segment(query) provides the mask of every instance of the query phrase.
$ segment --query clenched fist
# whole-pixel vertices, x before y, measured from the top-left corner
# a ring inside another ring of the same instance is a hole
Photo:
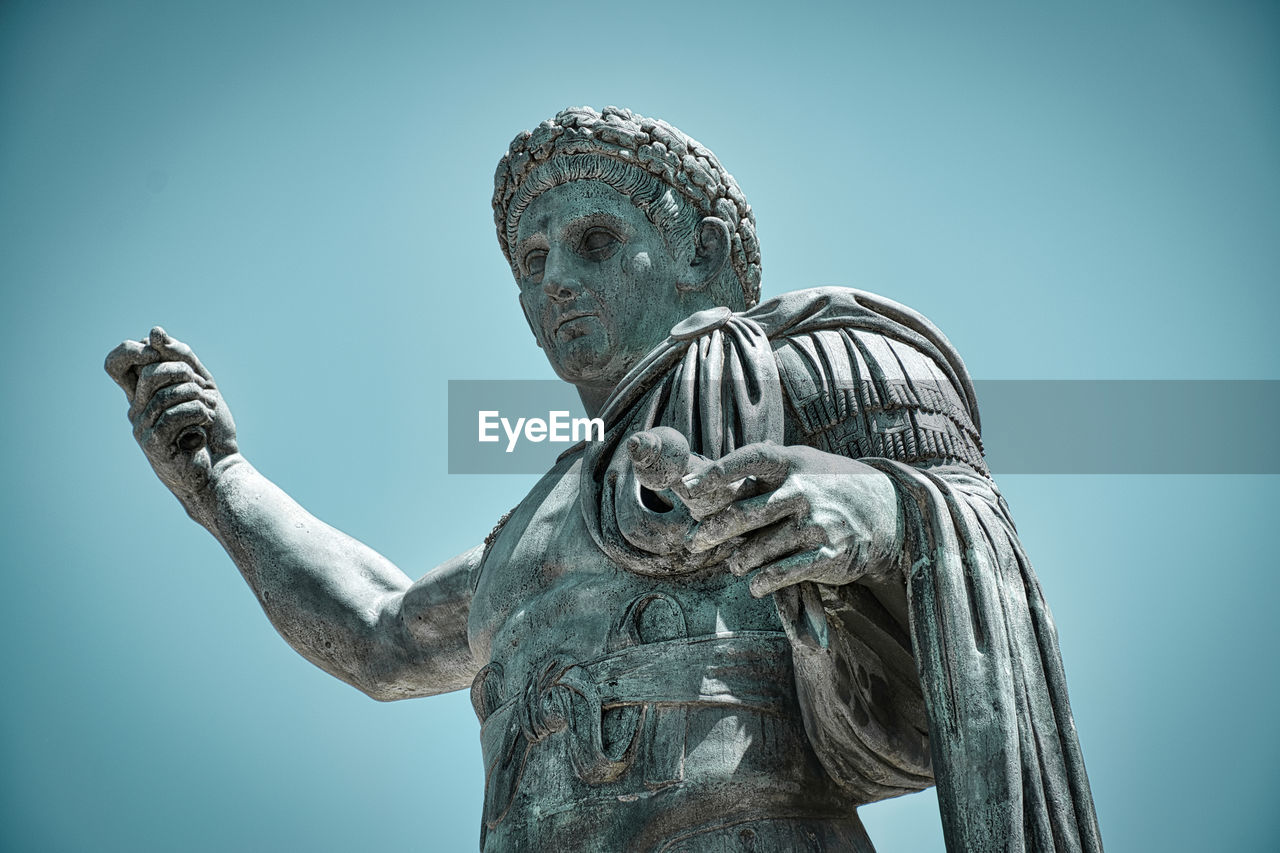
[[[154,326],[146,342],[126,340],[106,356],[105,369],[125,393],[130,403],[128,413],[135,437],[159,478],[192,512],[193,504],[206,492],[219,471],[239,460],[234,421],[211,375],[187,345],[170,337],[162,328]]]

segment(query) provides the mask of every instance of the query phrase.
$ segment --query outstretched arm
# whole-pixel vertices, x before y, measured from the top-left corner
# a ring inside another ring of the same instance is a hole
[[[479,547],[444,563],[415,583],[377,552],[315,518],[259,472],[239,453],[233,419],[211,376],[188,347],[156,327],[147,342],[126,341],[107,357],[106,370],[128,395],[135,436],[159,477],[193,518],[217,538],[240,569],[275,628],[305,658],[376,699],[390,700],[450,691],[467,686],[478,669],[470,653],[466,629],[470,600],[470,576],[483,554]]]

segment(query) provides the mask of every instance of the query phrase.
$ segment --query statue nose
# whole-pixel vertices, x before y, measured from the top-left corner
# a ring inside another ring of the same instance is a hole
[[[562,306],[574,302],[583,289],[571,256],[566,254],[559,246],[552,246],[546,258],[542,286],[543,291],[552,302]]]
[[[571,302],[576,298],[578,289],[569,285],[577,282],[571,282],[560,276],[546,276],[543,285],[543,290],[552,301],[559,303],[566,303]]]

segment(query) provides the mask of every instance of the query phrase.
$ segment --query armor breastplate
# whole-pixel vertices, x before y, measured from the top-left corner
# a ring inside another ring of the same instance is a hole
[[[575,834],[575,823],[592,826],[596,807],[607,803],[610,814],[631,809],[643,825],[661,825],[663,812],[678,807],[686,813],[710,790],[713,799],[725,799],[731,779],[738,802],[751,802],[751,816],[847,820],[854,812],[836,796],[812,756],[798,769],[795,752],[808,752],[795,694],[789,643],[784,632],[743,630],[688,638],[679,604],[669,596],[654,592],[632,600],[617,624],[609,651],[589,661],[548,660],[516,688],[506,683],[500,664],[490,664],[475,678],[471,697],[480,722],[486,777],[481,849],[494,837],[493,849],[564,847],[564,838]],[[706,773],[708,756],[696,753],[711,736],[706,727],[727,726],[751,733],[741,744],[749,760],[725,753],[725,765]],[[778,758],[786,768],[769,768],[769,741],[789,745]],[[745,794],[758,787],[777,808]],[[559,842],[537,841],[555,824]],[[716,819],[733,810],[730,801],[714,808]],[[599,837],[593,843],[617,850]]]

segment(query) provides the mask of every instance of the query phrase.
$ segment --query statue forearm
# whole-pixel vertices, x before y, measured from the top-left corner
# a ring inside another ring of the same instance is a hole
[[[473,673],[465,630],[470,588],[465,578],[475,556],[473,551],[439,567],[416,585],[389,561],[370,548],[312,516],[240,456],[218,470],[206,489],[182,500],[189,513],[221,542],[254,592],[272,624],[294,649],[325,671],[381,701],[442,692],[465,686]]]

